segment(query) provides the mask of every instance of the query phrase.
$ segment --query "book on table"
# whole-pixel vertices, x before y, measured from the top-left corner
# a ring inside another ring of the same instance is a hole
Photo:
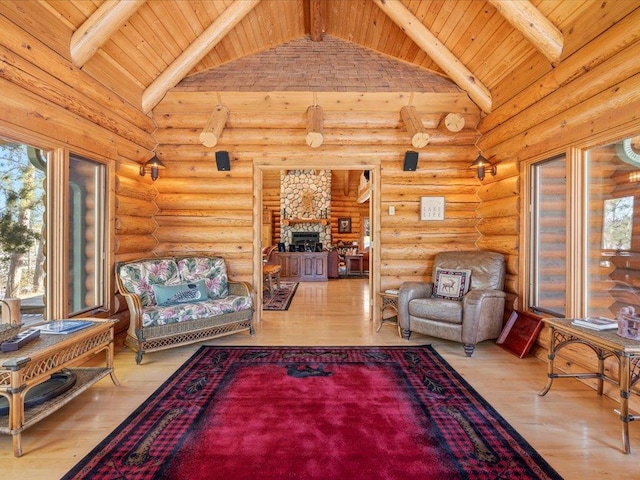
[[[50,334],[69,334],[88,327],[92,325],[94,322],[83,320],[58,320],[56,321],[51,321],[39,326],[35,327],[43,333]]]
[[[575,319],[572,322],[573,325],[591,329],[596,330],[608,330],[617,329],[618,325],[616,320],[614,320],[602,317],[588,317]]]

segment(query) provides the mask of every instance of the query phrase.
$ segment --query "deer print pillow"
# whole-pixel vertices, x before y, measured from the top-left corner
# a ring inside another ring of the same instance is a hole
[[[437,267],[434,282],[434,290],[433,297],[460,301],[464,295],[468,292],[470,284],[471,270],[464,270],[444,269]]]

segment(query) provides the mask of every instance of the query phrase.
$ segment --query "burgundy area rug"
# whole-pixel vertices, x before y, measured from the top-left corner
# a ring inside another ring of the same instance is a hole
[[[263,310],[278,310],[283,311],[288,309],[294,296],[298,286],[298,283],[294,282],[284,282],[280,282],[280,289],[274,289],[274,292],[270,296],[266,294],[263,297]]]
[[[364,479],[561,479],[547,463],[432,347],[224,347],[202,347],[119,427],[64,477],[64,479]]]

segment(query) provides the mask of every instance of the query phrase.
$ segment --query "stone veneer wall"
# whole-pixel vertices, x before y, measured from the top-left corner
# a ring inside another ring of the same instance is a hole
[[[281,173],[281,240],[287,245],[291,243],[292,236],[290,232],[319,232],[320,241],[324,246],[331,244],[331,226],[329,221],[326,226],[319,223],[296,223],[292,225],[285,225],[282,220],[301,219],[330,219],[331,191],[331,170],[288,170]]]

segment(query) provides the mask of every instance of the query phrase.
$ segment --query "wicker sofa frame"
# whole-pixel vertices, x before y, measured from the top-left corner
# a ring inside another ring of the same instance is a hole
[[[119,291],[126,301],[130,312],[130,320],[124,344],[136,353],[136,363],[140,365],[144,353],[158,351],[224,336],[244,331],[249,331],[250,335],[254,335],[253,319],[254,309],[222,314],[207,318],[197,319],[155,326],[143,326],[142,320],[144,307],[140,296],[127,290],[119,276],[120,266],[130,263],[168,259],[178,261],[181,257],[153,257],[118,263],[116,267],[116,283]],[[248,296],[254,297],[251,285],[247,282],[228,280],[229,295]]]

